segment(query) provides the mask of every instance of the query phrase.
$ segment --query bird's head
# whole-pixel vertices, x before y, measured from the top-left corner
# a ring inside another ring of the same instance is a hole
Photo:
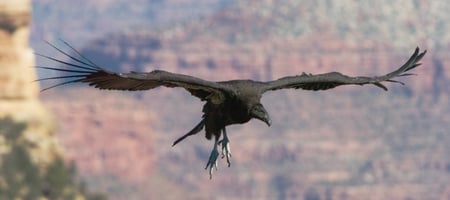
[[[264,122],[269,126],[271,126],[271,120],[269,115],[265,109],[262,104],[258,103],[258,104],[253,105],[250,110],[250,115],[254,118],[258,119]]]

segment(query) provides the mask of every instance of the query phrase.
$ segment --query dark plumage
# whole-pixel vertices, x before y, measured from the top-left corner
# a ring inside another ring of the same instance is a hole
[[[226,156],[229,167],[231,154],[229,150],[229,140],[226,133],[226,126],[234,124],[243,124],[254,118],[262,121],[270,127],[271,123],[269,115],[260,101],[263,94],[268,91],[291,88],[309,90],[325,90],[344,85],[360,85],[371,84],[386,90],[383,82],[403,83],[393,79],[399,77],[412,75],[409,71],[420,65],[420,61],[427,51],[420,53],[418,47],[413,54],[405,64],[396,70],[383,76],[366,77],[364,76],[352,77],[336,72],[314,75],[304,73],[300,75],[285,77],[272,81],[264,82],[249,80],[235,80],[219,82],[208,81],[191,76],[156,70],[147,73],[139,72],[121,73],[113,72],[98,66],[89,60],[69,45],[64,43],[79,56],[72,56],[51,44],[51,46],[72,60],[74,64],[43,55],[38,55],[69,67],[67,69],[37,66],[44,69],[60,71],[68,73],[68,75],[39,79],[39,81],[54,79],[63,79],[63,82],[45,89],[46,90],[58,86],[78,82],[82,82],[99,89],[136,91],[141,90],[149,90],[160,86],[171,87],[182,87],[196,97],[205,102],[202,119],[193,129],[173,143],[174,145],[191,135],[195,134],[205,129],[206,139],[215,139],[213,150],[206,166],[209,170],[211,176],[212,170],[217,164],[218,153],[217,146],[221,144],[223,156]],[[222,135],[222,140],[218,140]]]

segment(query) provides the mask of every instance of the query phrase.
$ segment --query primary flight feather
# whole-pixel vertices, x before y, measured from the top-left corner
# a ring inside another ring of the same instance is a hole
[[[229,144],[229,139],[226,132],[226,126],[234,124],[243,124],[254,118],[262,121],[270,127],[271,123],[269,115],[260,101],[263,94],[268,91],[283,89],[325,90],[344,85],[362,85],[371,84],[388,91],[384,83],[389,82],[405,84],[395,79],[400,77],[413,75],[410,71],[420,65],[420,61],[427,51],[420,52],[417,47],[408,61],[396,70],[385,75],[372,77],[362,76],[353,77],[344,75],[338,72],[333,72],[315,75],[304,73],[300,75],[284,77],[273,81],[264,82],[249,80],[234,80],[217,82],[204,80],[193,76],[173,73],[161,70],[156,70],[149,72],[133,72],[125,73],[113,72],[97,65],[88,59],[67,43],[63,43],[78,55],[74,56],[49,43],[48,44],[73,61],[68,62],[44,55],[38,54],[37,55],[67,66],[67,68],[60,68],[41,66],[36,66],[39,68],[67,73],[67,75],[58,76],[39,79],[38,81],[57,79],[62,79],[63,82],[44,89],[45,90],[70,83],[82,82],[99,89],[136,91],[141,90],[150,90],[161,86],[170,87],[179,87],[183,88],[199,99],[206,102],[203,108],[202,120],[190,131],[175,141],[173,145],[177,144],[187,137],[196,134],[205,128],[205,135],[208,140],[214,137],[214,145],[205,169],[209,169],[210,178],[212,176],[213,168],[217,166],[217,160],[219,156],[218,148],[221,144],[223,157],[226,157],[229,167],[231,155]]]

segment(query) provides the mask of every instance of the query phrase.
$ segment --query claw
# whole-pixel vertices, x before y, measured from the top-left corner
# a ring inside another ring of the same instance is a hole
[[[217,162],[218,164],[217,160],[219,155],[219,153],[216,148],[214,149],[213,150],[210,155],[209,160],[205,168],[206,169],[208,169],[209,166],[209,171],[210,179],[212,179],[213,169],[214,168],[215,168],[217,172]]]
[[[221,145],[222,158],[226,157],[228,165],[229,168],[231,165],[230,158],[231,160],[230,142],[226,132],[225,128],[222,129],[223,135],[223,139],[219,141],[220,140],[218,140],[220,136],[216,136],[213,149],[209,157],[208,162],[206,165],[205,170],[209,168],[209,171],[210,179],[212,179],[213,169],[215,168],[217,172],[217,169],[219,153],[217,149],[218,145]]]
[[[223,129],[223,139],[218,142],[219,145],[220,143],[222,150],[222,160],[225,156],[226,157],[228,166],[229,168],[231,165],[230,159],[231,157],[230,142],[225,129]]]
[[[216,137],[215,140],[214,146],[212,151],[209,157],[208,162],[206,165],[205,170],[209,168],[209,171],[210,179],[212,179],[213,169],[214,168],[215,168],[217,172],[217,165],[218,161],[217,160],[219,156],[219,153],[217,149],[218,141],[218,137]]]

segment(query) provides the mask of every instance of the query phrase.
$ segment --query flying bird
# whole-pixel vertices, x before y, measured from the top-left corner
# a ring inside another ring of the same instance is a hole
[[[235,124],[243,124],[253,119],[260,120],[269,126],[272,122],[268,113],[260,101],[263,94],[269,91],[284,89],[298,89],[318,91],[331,89],[343,85],[373,85],[387,91],[387,87],[383,83],[390,82],[404,84],[394,78],[413,75],[410,71],[420,65],[420,61],[427,51],[419,52],[418,46],[411,57],[400,67],[396,70],[384,75],[371,77],[363,76],[351,77],[338,72],[333,72],[321,74],[303,74],[284,77],[276,80],[264,82],[252,80],[233,80],[217,82],[204,80],[193,76],[179,74],[161,70],[156,70],[149,72],[132,72],[126,73],[114,72],[99,66],[85,57],[68,43],[63,41],[76,55],[70,55],[68,51],[64,51],[52,44],[47,43],[72,61],[65,61],[37,53],[35,54],[68,67],[62,68],[40,66],[36,68],[63,72],[67,75],[57,76],[39,79],[37,81],[57,79],[62,79],[62,82],[44,89],[45,90],[59,86],[78,82],[85,83],[98,89],[136,91],[153,89],[162,86],[171,88],[176,87],[184,88],[192,95],[205,102],[202,110],[203,114],[200,122],[191,130],[174,142],[173,146],[190,136],[198,133],[204,129],[207,140],[214,139],[214,144],[205,168],[209,170],[210,179],[214,170],[217,166],[219,155],[218,147],[221,146],[222,158],[226,158],[229,167],[231,154],[230,147],[230,141],[227,135],[226,127]]]

